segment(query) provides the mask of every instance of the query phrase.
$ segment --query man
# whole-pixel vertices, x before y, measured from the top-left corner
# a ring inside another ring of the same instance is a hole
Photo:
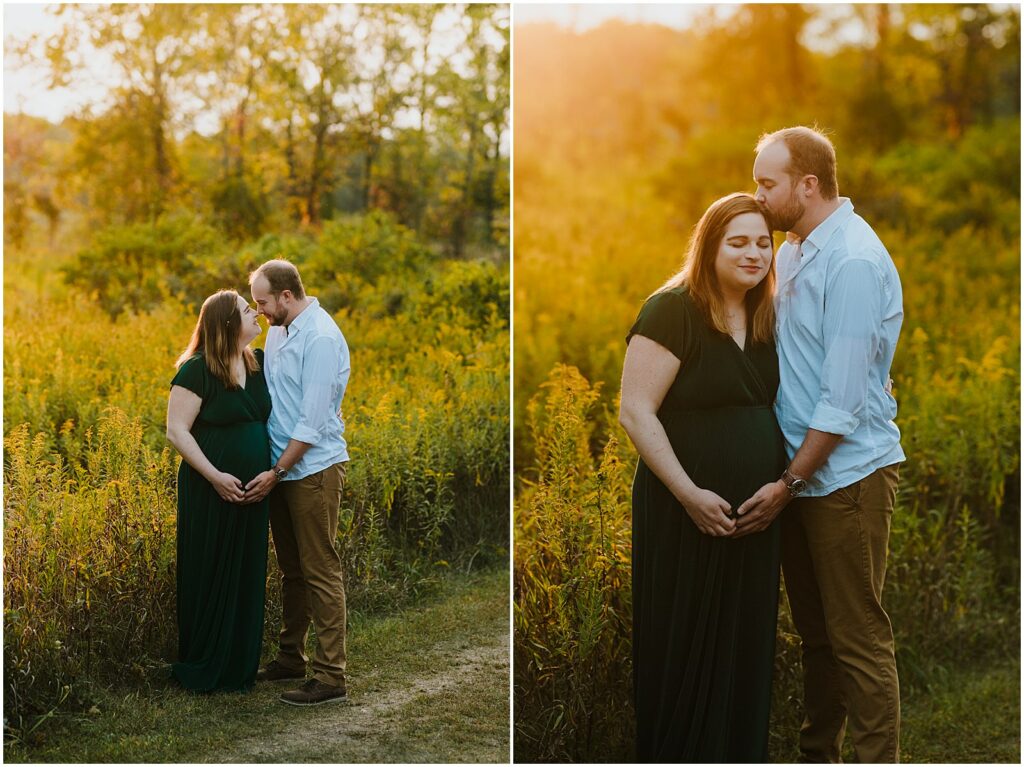
[[[274,467],[254,478],[246,487],[246,500],[259,500],[269,493],[271,530],[282,577],[283,621],[277,658],[258,673],[258,680],[297,680],[306,678],[306,635],[311,621],[316,631],[317,646],[312,665],[313,676],[299,688],[282,693],[281,701],[295,705],[312,705],[345,700],[346,610],[341,561],[334,544],[348,456],[340,407],[350,373],[348,345],[335,322],[314,298],[306,296],[297,268],[285,260],[272,260],[260,266],[250,277],[251,296],[270,325],[265,346],[266,376],[273,406],[268,425]]]
[[[898,478],[898,463],[904,460],[889,374],[903,316],[901,284],[895,267],[883,244],[846,198],[838,197],[835,152],[829,140],[817,131],[797,126],[766,135],[758,142],[754,167],[757,197],[767,208],[772,229],[790,233],[778,252],[777,323],[780,381],[776,410],[791,462],[780,480],[765,486],[739,508],[738,536],[761,530],[789,503],[782,520],[782,565],[793,618],[802,640],[806,716],[799,735],[803,761],[838,762],[847,724],[858,762],[892,763],[898,761],[899,693],[891,623],[881,605],[889,531]]]

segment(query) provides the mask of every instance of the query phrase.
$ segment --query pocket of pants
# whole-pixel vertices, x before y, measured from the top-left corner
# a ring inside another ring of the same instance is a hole
[[[865,480],[862,479],[847,486],[834,491],[834,495],[840,500],[851,506],[857,507],[860,503],[863,484]]]
[[[894,465],[877,470],[863,481],[872,480],[872,484],[866,496],[862,497],[862,503],[867,510],[883,512],[890,515],[893,511],[898,485],[898,466]]]
[[[320,471],[310,475],[304,479],[309,490],[317,492],[321,491],[324,485],[324,472]]]

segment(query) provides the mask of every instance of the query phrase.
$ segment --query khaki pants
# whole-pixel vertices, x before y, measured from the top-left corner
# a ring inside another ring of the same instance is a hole
[[[330,685],[344,685],[346,661],[346,607],[341,560],[335,548],[339,511],[347,464],[342,462],[302,479],[281,482],[270,494],[270,520],[277,560],[282,573],[283,616],[277,661],[285,667],[305,673],[307,658],[305,651],[307,633],[311,622],[316,632],[317,646],[312,665],[313,678]]]
[[[891,517],[898,481],[897,464],[879,469],[857,483],[820,498],[797,498],[782,512],[782,561],[785,583],[794,623],[801,637],[806,715],[799,735],[802,762],[841,762],[841,748],[847,723],[857,760],[863,763],[897,763],[900,718],[899,693],[892,627],[881,603]]]

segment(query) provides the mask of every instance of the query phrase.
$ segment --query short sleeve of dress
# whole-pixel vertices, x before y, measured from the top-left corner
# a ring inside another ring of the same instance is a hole
[[[652,340],[667,349],[682,361],[686,360],[692,350],[692,319],[686,299],[679,293],[674,290],[660,292],[650,297],[642,307],[636,320],[626,337],[627,344],[634,335],[641,335]]]
[[[205,398],[208,384],[208,371],[202,355],[196,354],[183,363],[172,380],[170,386],[180,386],[191,391],[201,398]]]

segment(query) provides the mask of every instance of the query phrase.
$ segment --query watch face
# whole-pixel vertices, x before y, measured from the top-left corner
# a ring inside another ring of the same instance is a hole
[[[807,487],[807,481],[802,479],[796,479],[789,485],[790,492],[795,496],[804,493]]]

